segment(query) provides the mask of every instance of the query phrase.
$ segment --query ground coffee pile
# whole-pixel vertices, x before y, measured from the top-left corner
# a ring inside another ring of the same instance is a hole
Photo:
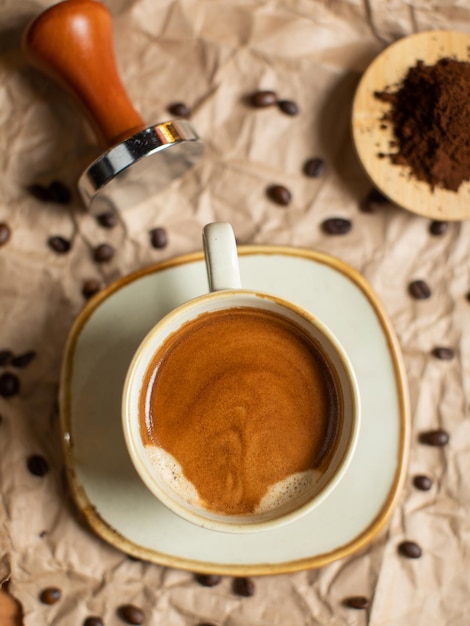
[[[392,144],[398,150],[388,156],[394,164],[410,166],[412,175],[419,180],[428,182],[432,189],[438,187],[453,191],[457,191],[462,183],[470,179],[470,63],[448,58],[442,58],[433,65],[425,65],[423,61],[418,61],[415,66],[410,68],[404,80],[397,90],[393,92],[388,88],[374,94],[378,99],[391,104],[391,110],[385,114],[383,121],[393,124],[394,140]]]

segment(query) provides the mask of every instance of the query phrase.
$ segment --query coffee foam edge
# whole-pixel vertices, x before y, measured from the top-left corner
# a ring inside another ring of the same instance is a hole
[[[209,512],[224,515],[224,512],[212,511],[204,505],[194,485],[185,478],[181,466],[173,456],[160,447],[147,445],[144,450],[154,473],[160,476],[167,487],[166,492],[170,491],[176,494],[177,498],[191,507],[203,508]],[[255,510],[253,514],[266,514],[288,506],[292,503],[299,501],[298,506],[305,504],[307,493],[315,494],[313,487],[317,484],[322,475],[320,471],[313,469],[293,474],[271,486]]]

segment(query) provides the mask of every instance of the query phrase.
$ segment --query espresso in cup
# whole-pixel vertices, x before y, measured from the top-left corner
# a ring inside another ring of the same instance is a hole
[[[123,389],[122,414],[124,436],[131,459],[141,479],[160,502],[183,519],[208,529],[236,533],[270,529],[297,519],[319,505],[341,480],[353,455],[360,425],[360,404],[356,379],[344,349],[321,321],[297,305],[274,295],[241,288],[236,242],[230,224],[214,223],[204,227],[204,252],[210,292],[187,301],[161,319],[144,338],[131,361]]]
[[[310,486],[327,467],[335,450],[342,425],[342,409],[337,380],[331,365],[319,345],[298,324],[275,312],[252,307],[239,307],[203,313],[171,334],[157,350],[145,373],[139,401],[139,426],[146,453],[160,475],[164,476],[170,488],[188,503],[221,515],[250,515],[254,513],[268,513],[310,493]]]

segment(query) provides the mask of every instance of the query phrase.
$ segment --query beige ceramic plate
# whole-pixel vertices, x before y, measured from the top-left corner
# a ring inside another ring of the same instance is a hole
[[[349,266],[326,255],[292,248],[244,247],[239,249],[242,284],[245,288],[266,291],[291,300],[309,310],[330,327],[348,352],[358,380],[363,414],[357,449],[345,476],[329,497],[316,509],[301,519],[278,529],[240,536],[202,529],[180,519],[161,505],[140,481],[127,454],[121,429],[120,408],[122,385],[132,354],[153,324],[177,305],[208,290],[207,277],[202,253],[183,257],[149,268],[116,282],[87,304],[72,328],[66,349],[61,382],[61,423],[68,477],[76,503],[98,535],[125,552],[156,563],[199,572],[239,575],[279,573],[317,567],[350,554],[370,541],[387,521],[396,502],[406,471],[409,430],[408,395],[400,349],[387,317],[368,284]]]
[[[464,61],[469,61],[470,35],[464,33],[445,31],[429,31],[406,37],[389,46],[373,61],[364,74],[356,92],[353,105],[352,120],[353,136],[358,155],[373,184],[394,203],[406,209],[432,219],[441,220],[462,220],[470,218],[470,182],[463,183],[457,193],[443,189],[436,188],[433,192],[428,184],[410,177],[408,168],[391,164],[388,158],[379,158],[378,153],[390,153],[390,142],[393,138],[391,124],[387,125],[387,129],[381,128],[381,119],[384,113],[390,109],[390,105],[382,102],[374,97],[374,91],[383,91],[387,86],[392,88],[400,83],[405,77],[409,68],[415,65],[418,60],[422,60],[429,65],[433,65],[441,58],[449,56]]]

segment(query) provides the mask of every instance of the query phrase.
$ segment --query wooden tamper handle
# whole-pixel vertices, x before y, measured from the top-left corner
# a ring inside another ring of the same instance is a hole
[[[129,101],[117,71],[113,53],[111,16],[105,6],[95,0],[64,0],[46,10],[28,25],[23,35],[22,45],[26,58],[30,63],[65,87],[74,97],[91,122],[105,151],[87,167],[78,180],[78,188],[85,205],[95,214],[111,207],[119,210],[133,206],[164,187],[194,164],[203,151],[203,143],[188,120],[171,120],[147,126]]]
[[[95,0],[65,0],[51,7],[34,19],[25,30],[22,41],[23,51],[30,63],[59,83],[72,94],[93,125],[98,138],[104,147],[109,147],[142,130],[146,125],[131,103],[121,82],[115,63],[112,40],[112,23],[110,14],[104,5]]]

